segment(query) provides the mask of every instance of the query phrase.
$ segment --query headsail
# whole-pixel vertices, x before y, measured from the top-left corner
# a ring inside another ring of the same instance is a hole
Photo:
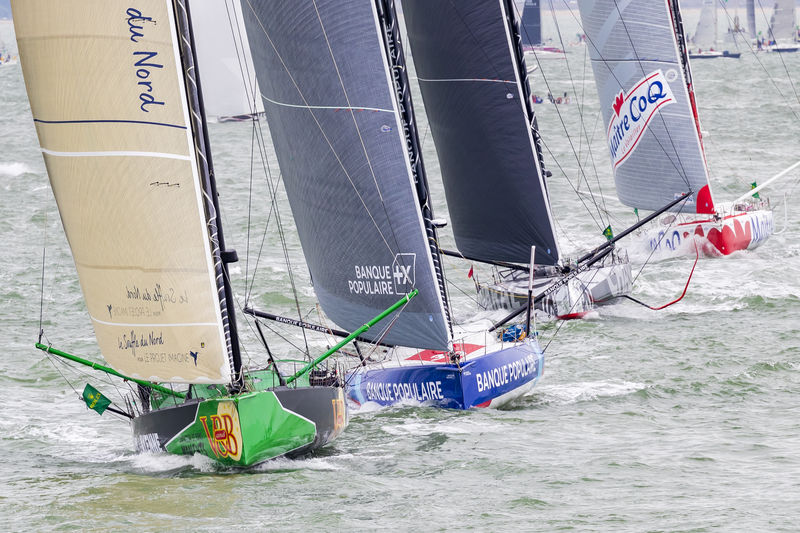
[[[525,0],[522,15],[522,28],[521,33],[523,46],[537,46],[542,44],[541,31],[541,11],[540,0]]]
[[[536,245],[538,264],[555,264],[559,257],[544,179],[535,144],[535,124],[518,41],[517,29],[513,27],[513,4],[504,0],[463,0],[456,2],[421,0],[403,0],[404,14],[418,77],[440,163],[454,235],[459,251],[467,256],[488,260],[527,262],[530,257],[530,246]]]
[[[400,89],[404,68],[389,69],[389,53],[397,59],[399,50],[388,45],[391,30],[383,27],[375,0],[243,0],[244,15],[270,130],[303,249],[320,304],[332,321],[352,331],[415,287],[420,293],[398,316],[382,342],[407,346],[446,349],[450,343],[449,323],[438,270],[431,251],[435,234],[421,215],[416,184],[426,181],[418,156],[409,154],[408,146],[412,146],[413,110],[399,105],[394,81]]]
[[[101,352],[107,361],[122,373],[152,381],[222,383],[230,381],[232,369],[220,295],[219,259],[210,235],[215,215],[202,185],[202,176],[179,51],[181,44],[172,1],[138,0],[122,5],[102,0],[80,1],[18,0],[13,5],[14,21],[26,85],[45,162]]]
[[[712,214],[714,208],[708,184],[708,177],[691,83],[690,72],[683,37],[675,33],[680,26],[676,2],[669,0],[656,2],[640,0],[621,3],[614,0],[579,0],[579,7],[603,114],[618,196],[623,203],[636,208],[657,210],[688,190],[694,191],[693,198],[675,209]]]

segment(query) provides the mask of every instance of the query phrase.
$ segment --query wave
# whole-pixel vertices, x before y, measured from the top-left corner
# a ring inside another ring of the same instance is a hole
[[[611,381],[599,381],[570,383],[559,385],[541,385],[530,394],[536,396],[550,403],[569,404],[628,395],[646,389],[647,385],[639,383],[613,380]]]
[[[4,176],[15,177],[28,173],[32,172],[31,168],[27,165],[23,163],[19,162],[13,162],[9,163],[5,162],[0,162],[0,176]]]

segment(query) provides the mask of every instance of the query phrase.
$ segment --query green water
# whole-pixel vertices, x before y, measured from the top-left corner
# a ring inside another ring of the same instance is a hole
[[[53,345],[86,357],[98,357],[92,331],[46,177],[19,67],[0,67],[0,243],[0,313],[2,412],[0,419],[0,506],[4,530],[327,530],[385,530],[795,531],[800,513],[800,419],[797,406],[800,389],[800,255],[797,177],[767,191],[776,210],[776,234],[757,250],[699,263],[685,300],[659,313],[628,303],[603,308],[591,319],[542,328],[541,340],[548,345],[544,378],[530,394],[508,409],[459,412],[407,407],[354,413],[347,431],[332,445],[306,460],[275,460],[247,472],[222,470],[205,458],[135,454],[127,423],[88,411],[52,363],[33,347],[39,328],[42,245],[47,244],[43,329]],[[800,153],[799,105],[784,69],[800,84],[800,56],[762,55],[694,64],[695,81],[715,195],[729,200],[797,160]],[[228,241],[246,258],[251,126],[245,124],[210,125]],[[569,252],[598,242],[602,228],[586,215],[560,170],[554,165],[549,183],[562,244]],[[253,293],[256,306],[291,316],[294,308],[278,236],[268,234]],[[587,128],[595,132],[594,161],[605,193],[612,194],[609,162],[595,118],[598,106],[591,80],[572,83],[563,63],[556,61],[541,64],[554,93],[585,91]],[[636,297],[660,305],[680,295],[693,260],[679,259],[649,265],[635,281]],[[549,153],[573,180],[579,171],[554,106],[536,108]],[[303,312],[312,310],[315,302],[285,199],[281,208]],[[447,263],[457,317],[474,315],[466,265]],[[426,163],[439,213],[445,213],[432,143],[422,120]],[[570,49],[571,74],[579,80],[584,76],[583,48]],[[569,132],[580,132],[577,105],[561,107]],[[243,260],[235,272],[239,294],[256,263]],[[298,331],[284,329],[288,342],[276,341],[287,353],[304,342]],[[634,217],[627,209],[611,203],[616,228]],[[65,373],[72,384],[81,389],[87,378]],[[267,201],[264,184],[257,184],[256,195]],[[257,361],[263,355],[251,349],[245,357]],[[111,388],[103,379],[92,378],[99,388]],[[632,255],[637,272],[643,258]],[[774,84],[795,103],[782,99]],[[784,224],[784,193],[789,207]],[[446,231],[444,245],[454,244]],[[316,349],[325,342],[310,339]]]

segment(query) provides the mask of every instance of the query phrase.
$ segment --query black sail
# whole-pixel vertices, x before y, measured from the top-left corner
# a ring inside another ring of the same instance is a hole
[[[408,122],[402,118],[388,57],[387,34],[381,23],[377,4],[372,0],[243,0],[243,11],[258,80],[273,141],[302,246],[320,304],[331,319],[345,329],[355,329],[416,287],[420,292],[394,322],[382,342],[422,348],[448,349],[451,339],[438,262],[434,262],[415,182],[424,180],[420,165],[413,165],[409,151]],[[379,333],[373,330],[366,335],[374,338]]]
[[[522,29],[521,33],[523,45],[530,46],[540,45],[542,43],[541,34],[541,13],[540,0],[525,0],[522,16]]]
[[[545,184],[535,145],[536,132],[531,108],[511,2],[504,0],[403,0],[404,14],[415,65],[440,164],[456,244],[462,254],[479,259],[529,263],[531,246],[536,245],[536,264],[555,264],[559,256]]]

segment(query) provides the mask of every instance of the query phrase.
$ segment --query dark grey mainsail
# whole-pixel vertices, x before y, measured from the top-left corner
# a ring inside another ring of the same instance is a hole
[[[530,246],[536,245],[536,264],[555,264],[559,257],[542,171],[536,150],[534,124],[516,31],[512,26],[513,4],[504,0],[433,0],[403,0],[404,14],[419,81],[440,163],[454,235],[459,252],[475,259],[530,262]]]
[[[331,319],[346,329],[355,329],[416,287],[420,292],[392,324],[382,342],[422,348],[448,349],[451,339],[449,320],[441,286],[441,272],[431,253],[430,224],[421,215],[417,183],[424,184],[424,170],[409,150],[411,139],[408,106],[403,119],[389,63],[389,38],[374,0],[243,0],[244,17],[270,130],[303,249],[320,304]]]
[[[522,30],[521,32],[523,45],[530,46],[536,46],[542,44],[541,33],[541,11],[540,0],[525,0],[522,15]]]

